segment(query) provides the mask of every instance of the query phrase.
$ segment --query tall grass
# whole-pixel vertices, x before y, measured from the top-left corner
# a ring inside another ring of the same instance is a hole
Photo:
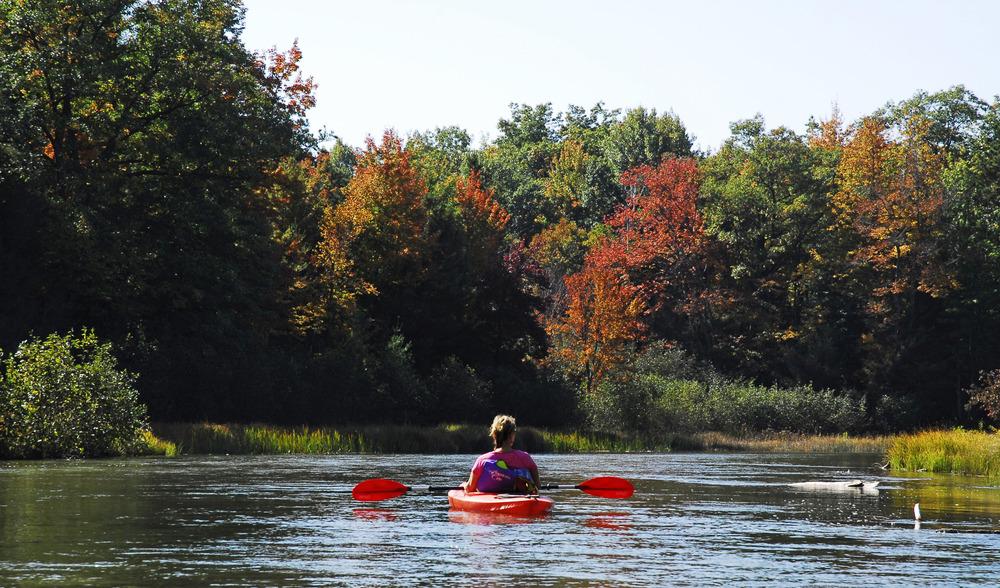
[[[153,425],[156,435],[175,444],[178,452],[186,454],[273,454],[292,453],[315,454],[358,453],[479,453],[491,449],[485,426],[459,425],[455,424],[430,427],[395,425],[366,426],[347,428],[290,428],[259,425],[174,423]],[[531,452],[585,453],[596,452],[669,451],[673,437],[640,437],[621,434],[554,431],[525,427],[519,429],[517,446]]]
[[[852,436],[847,434],[833,435],[812,435],[792,433],[778,433],[747,435],[740,436],[717,432],[702,432],[678,437],[674,445],[674,449],[685,450],[714,451],[737,451],[771,453],[864,453],[883,454],[889,445],[891,438],[886,436]]]
[[[983,475],[992,480],[1000,480],[1000,434],[958,429],[954,430],[936,430],[894,436],[886,453],[891,468],[898,470],[958,473],[972,475]]]
[[[158,438],[153,432],[147,429],[141,432],[142,442],[144,447],[139,453],[143,455],[156,455],[168,457],[175,457],[178,453],[178,449],[175,443]]]

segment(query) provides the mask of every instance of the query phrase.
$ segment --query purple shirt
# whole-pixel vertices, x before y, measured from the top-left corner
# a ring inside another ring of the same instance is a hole
[[[509,469],[527,469],[533,472],[537,471],[537,466],[530,454],[521,450],[513,449],[509,451],[499,451],[495,450],[484,454],[478,457],[475,462],[472,469],[471,484],[468,489],[470,491],[475,491],[477,482],[482,471],[484,462],[488,460],[503,460]]]

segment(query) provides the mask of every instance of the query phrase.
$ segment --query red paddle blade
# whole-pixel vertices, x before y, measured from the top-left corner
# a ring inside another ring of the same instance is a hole
[[[353,498],[360,501],[379,501],[394,498],[405,494],[409,489],[409,487],[393,480],[385,479],[370,479],[357,484],[352,491]]]
[[[618,477],[605,476],[593,478],[578,485],[577,488],[591,495],[607,498],[623,499],[631,497],[634,493],[634,487],[629,481]]]

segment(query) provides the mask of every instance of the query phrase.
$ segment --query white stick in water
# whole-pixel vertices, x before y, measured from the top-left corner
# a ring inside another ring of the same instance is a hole
[[[920,521],[922,517],[921,518],[921,513],[919,505],[919,503],[915,503],[913,509],[914,517],[916,521]]]

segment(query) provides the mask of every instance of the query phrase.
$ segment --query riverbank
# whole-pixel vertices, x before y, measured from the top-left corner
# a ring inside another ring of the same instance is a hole
[[[993,481],[1000,480],[1000,432],[937,430],[886,436],[808,435],[789,433],[765,433],[737,436],[715,432],[654,436],[572,431],[553,431],[525,426],[519,430],[518,447],[533,453],[622,453],[682,451],[705,452],[878,454],[883,456],[890,469],[898,471],[921,471],[984,476]],[[484,427],[467,425],[412,426],[388,425],[331,428],[285,427],[262,425],[195,423],[159,423],[143,433],[144,455],[174,456],[184,454],[374,454],[481,453],[490,449]]]
[[[484,427],[468,425],[412,426],[398,425],[378,425],[351,427],[278,427],[267,425],[192,423],[160,423],[153,426],[154,436],[168,452],[161,450],[156,454],[289,454],[386,453],[482,453],[490,448]],[[518,432],[518,446],[532,453],[566,453],[704,451],[793,453],[885,453],[890,441],[888,436],[809,435],[778,433],[738,436],[709,432],[691,434],[637,435],[574,431],[557,431],[523,426]]]

